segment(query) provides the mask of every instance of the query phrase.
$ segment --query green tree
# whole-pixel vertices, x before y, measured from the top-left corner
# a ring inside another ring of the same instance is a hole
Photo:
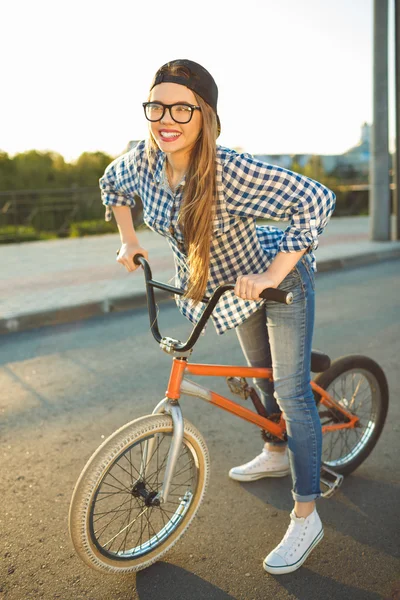
[[[15,172],[15,164],[13,160],[9,156],[6,152],[0,150],[0,190],[3,191],[14,189],[16,179]]]
[[[325,176],[325,173],[323,165],[321,156],[317,155],[312,155],[308,162],[305,166],[304,171],[304,175],[316,181],[322,182]]]
[[[303,167],[301,167],[296,156],[294,156],[291,163],[290,170],[296,173],[303,174],[304,174],[304,170]]]
[[[73,182],[80,187],[93,186],[98,185],[98,179],[102,176],[107,165],[113,160],[112,157],[102,152],[83,152],[72,166],[72,172]]]
[[[62,172],[65,167],[65,162],[62,156],[54,152],[40,152],[35,150],[31,150],[26,152],[16,154],[13,159],[15,168],[14,170],[15,180],[12,189],[52,189],[62,187],[63,183],[63,179]]]

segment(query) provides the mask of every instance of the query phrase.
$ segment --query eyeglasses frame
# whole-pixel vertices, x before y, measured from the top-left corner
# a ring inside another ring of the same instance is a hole
[[[171,117],[174,122],[181,124],[186,124],[190,122],[193,116],[195,110],[200,110],[202,109],[198,106],[183,102],[180,102],[167,105],[161,102],[155,101],[142,102],[142,104],[144,111],[146,119],[150,122],[158,122],[162,120],[165,114],[166,109],[168,109]],[[176,120],[172,115],[171,110],[175,106],[186,106],[191,109],[190,116],[189,120],[183,123]],[[148,118],[146,112],[146,107],[150,104],[155,104],[159,105],[163,107],[163,112],[160,118],[156,120],[152,120]]]

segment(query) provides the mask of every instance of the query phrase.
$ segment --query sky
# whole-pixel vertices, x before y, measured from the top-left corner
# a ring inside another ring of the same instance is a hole
[[[130,141],[147,137],[147,127],[141,103],[146,100],[150,84],[156,70],[167,61],[178,58],[188,58],[200,63],[211,72],[219,88],[218,110],[222,125],[221,145],[243,148],[246,152],[270,154],[288,153],[341,154],[359,142],[362,123],[372,121],[372,74],[373,0],[172,0],[168,2],[128,0],[7,0],[0,7],[0,44],[3,91],[0,96],[0,149],[11,155],[31,149],[57,151],[68,160],[74,160],[84,151],[103,151],[113,156],[121,155]],[[390,51],[390,137],[394,137],[393,47]]]

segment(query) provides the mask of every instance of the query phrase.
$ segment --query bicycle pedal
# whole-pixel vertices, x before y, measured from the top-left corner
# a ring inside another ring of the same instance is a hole
[[[320,478],[321,488],[325,488],[321,495],[322,497],[327,498],[331,497],[338,489],[341,485],[343,481],[343,475],[337,473],[324,465],[322,465],[321,468]]]
[[[250,393],[250,389],[245,378],[244,377],[238,378],[240,377],[225,377],[229,388],[232,393],[239,396],[245,400],[249,397]]]

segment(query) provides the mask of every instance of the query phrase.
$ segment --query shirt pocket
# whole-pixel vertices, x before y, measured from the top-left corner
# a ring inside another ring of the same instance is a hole
[[[213,219],[213,237],[218,238],[229,232],[230,229],[233,228],[237,220],[236,216],[232,215],[227,211],[226,206],[225,198],[223,192],[219,191],[215,213]]]

